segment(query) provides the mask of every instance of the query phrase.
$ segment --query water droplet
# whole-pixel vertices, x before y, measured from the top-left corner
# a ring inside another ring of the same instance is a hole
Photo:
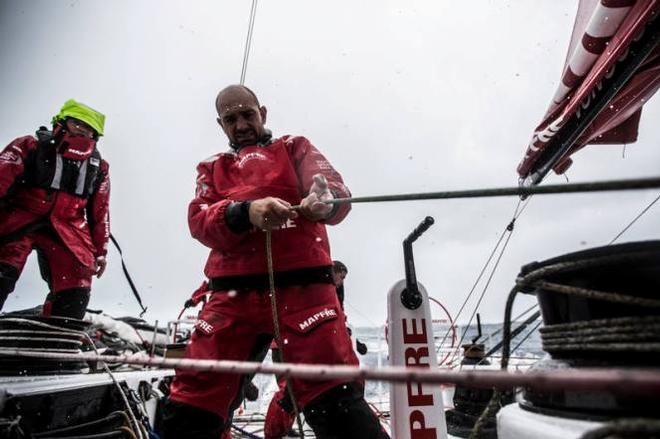
[[[233,298],[237,296],[237,291],[235,290],[231,290],[229,291],[228,292],[228,297]]]
[[[322,238],[318,237],[315,238],[316,242],[321,242],[322,240]]]

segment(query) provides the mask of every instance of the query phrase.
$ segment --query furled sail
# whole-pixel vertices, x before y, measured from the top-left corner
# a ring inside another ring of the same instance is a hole
[[[555,94],[543,120],[535,130],[524,157],[517,169],[522,183],[528,185],[539,184],[551,169],[561,175],[572,163],[570,155],[587,145],[594,144],[622,144],[636,141],[642,107],[660,86],[660,0],[581,0],[560,84]]]

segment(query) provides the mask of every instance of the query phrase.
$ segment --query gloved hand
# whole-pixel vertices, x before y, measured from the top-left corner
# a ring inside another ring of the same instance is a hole
[[[360,355],[365,355],[368,351],[367,345],[366,344],[361,342],[360,340],[356,339],[356,346],[358,353],[362,354]]]
[[[309,191],[309,195],[302,200],[301,205],[301,211],[306,218],[312,221],[317,221],[327,219],[333,210],[333,205],[324,202],[335,198],[329,189],[326,178],[321,174],[315,174],[313,177],[313,183]]]

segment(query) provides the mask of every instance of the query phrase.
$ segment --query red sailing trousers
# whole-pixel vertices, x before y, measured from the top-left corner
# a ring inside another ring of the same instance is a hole
[[[33,232],[0,247],[0,262],[15,267],[20,276],[28,257],[32,250],[36,248],[41,257],[40,263],[46,263],[48,267],[40,267],[47,270],[49,285],[52,293],[74,288],[90,288],[94,271],[93,267],[82,265],[74,255],[62,242],[46,233],[42,232]]]
[[[285,360],[291,363],[339,365],[357,365],[358,361],[345,328],[345,318],[338,301],[334,284],[313,284],[304,286],[296,285],[278,288],[276,294],[280,331],[283,343],[282,349]],[[215,292],[202,310],[186,352],[186,358],[247,361],[254,360],[256,352],[265,352],[270,343],[273,332],[273,324],[269,293],[265,291]],[[234,374],[178,370],[171,386],[171,399],[213,412],[227,420],[231,406],[239,391],[242,376]],[[345,382],[341,380],[311,381],[292,379],[292,386],[298,405],[301,409],[320,394]]]

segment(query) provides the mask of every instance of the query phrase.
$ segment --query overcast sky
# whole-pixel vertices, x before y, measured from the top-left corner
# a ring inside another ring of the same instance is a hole
[[[313,2],[306,0],[259,1],[246,82],[268,108],[268,125],[275,133],[305,135],[332,161],[356,196],[517,185],[515,169],[558,84],[577,6],[573,0],[463,1],[388,0]],[[174,320],[184,302],[203,279],[202,271],[208,250],[189,236],[186,206],[193,196],[197,162],[228,147],[216,122],[213,104],[218,89],[239,81],[251,1],[0,0],[0,98],[0,138],[4,145],[48,122],[68,97],[77,99],[107,114],[106,134],[99,148],[111,165],[111,230],[122,246],[128,267],[149,309],[145,319]],[[347,312],[353,325],[378,325],[386,321],[386,291],[404,275],[401,241],[427,214],[437,222],[414,246],[418,278],[432,295],[456,313],[515,208],[516,198],[358,204],[344,222],[329,229],[333,257],[347,263]],[[505,298],[522,264],[608,243],[659,191],[534,197],[521,218],[480,308],[483,321],[502,320]],[[656,96],[643,110],[639,142],[624,149],[620,146],[593,146],[575,155],[568,177],[574,182],[659,175],[660,101]],[[123,276],[118,252],[111,248],[106,276],[95,282],[90,306],[116,316],[138,314],[138,307]],[[4,310],[12,310],[41,304],[47,292],[33,255]],[[657,205],[622,238],[626,240],[657,239],[660,209]],[[565,178],[551,175],[546,183],[563,183]],[[532,303],[529,298],[519,301],[519,310]]]

